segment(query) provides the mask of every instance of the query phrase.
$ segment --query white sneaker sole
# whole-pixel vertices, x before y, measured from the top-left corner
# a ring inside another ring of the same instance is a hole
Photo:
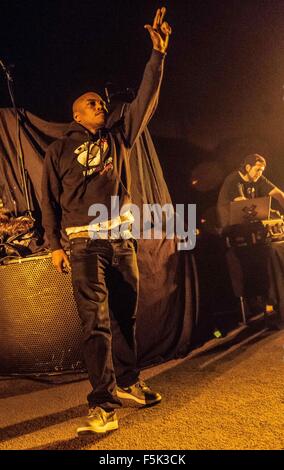
[[[97,434],[102,434],[107,432],[110,431],[118,429],[118,422],[112,422],[110,423],[106,423],[106,425],[102,427],[84,426],[78,427],[77,429],[77,433],[78,435]]]

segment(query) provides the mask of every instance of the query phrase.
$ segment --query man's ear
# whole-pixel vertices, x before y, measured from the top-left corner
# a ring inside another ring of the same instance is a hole
[[[73,115],[73,119],[77,122],[80,122],[80,113],[79,112],[75,112]]]

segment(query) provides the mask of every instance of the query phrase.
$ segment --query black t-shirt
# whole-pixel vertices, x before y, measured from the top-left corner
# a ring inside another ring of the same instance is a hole
[[[229,226],[230,220],[230,202],[236,198],[242,196],[249,198],[268,196],[268,195],[275,187],[275,185],[269,181],[266,177],[262,176],[259,178],[257,182],[245,182],[240,175],[238,171],[234,171],[234,172],[227,176],[220,190],[217,205],[217,210],[221,227]]]

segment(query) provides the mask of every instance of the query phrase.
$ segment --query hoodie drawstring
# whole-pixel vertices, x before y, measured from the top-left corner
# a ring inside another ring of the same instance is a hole
[[[90,167],[89,162],[90,164],[90,147],[94,137],[89,134],[88,137],[89,137],[87,151],[86,162],[86,166],[83,185],[82,190],[80,197],[81,199],[85,193],[87,185],[88,179],[88,175]],[[101,162],[100,160],[100,172],[103,168],[104,163],[103,161],[104,147],[104,143],[101,130],[98,131],[99,135],[98,147],[99,149]]]
[[[84,180],[82,190],[80,197],[81,199],[85,193],[87,185],[87,181],[89,169],[89,157],[90,151],[91,139],[89,134],[88,146],[87,149],[86,163],[86,167],[84,176]]]

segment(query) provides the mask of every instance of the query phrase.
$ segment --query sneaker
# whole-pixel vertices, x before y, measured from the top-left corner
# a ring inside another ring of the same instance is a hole
[[[79,435],[95,433],[105,433],[112,430],[118,429],[118,421],[117,416],[115,411],[107,412],[103,409],[99,407],[94,408],[90,408],[89,413],[83,426],[77,427],[77,434]]]
[[[139,380],[139,381],[132,385],[128,387],[117,387],[117,396],[122,399],[126,399],[133,400],[138,403],[144,405],[152,405],[160,402],[162,398],[160,394],[152,391],[149,386],[146,385],[144,381]]]

